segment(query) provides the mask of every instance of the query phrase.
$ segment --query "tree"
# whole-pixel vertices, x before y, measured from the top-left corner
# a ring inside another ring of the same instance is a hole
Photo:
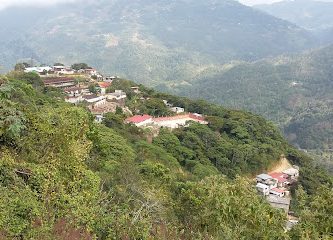
[[[54,63],[53,66],[64,66],[64,64],[62,63]]]
[[[84,63],[76,63],[72,65],[71,68],[78,71],[79,70],[84,69],[88,69],[91,68],[87,65],[89,64]]]
[[[89,90],[90,92],[95,94],[98,93],[98,89],[96,84],[90,84],[89,86]]]
[[[21,63],[17,63],[14,68],[15,71],[23,71],[27,68],[32,66],[31,65],[25,62]]]

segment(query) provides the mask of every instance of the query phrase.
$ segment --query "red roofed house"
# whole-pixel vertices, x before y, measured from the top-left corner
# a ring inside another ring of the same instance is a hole
[[[272,188],[271,190],[270,188],[270,194],[273,195],[280,197],[284,197],[285,195],[285,191],[281,189],[276,188]]]
[[[278,181],[278,187],[285,187],[290,184],[289,180],[286,178],[289,176],[283,173],[279,173],[275,172],[269,174],[270,176]]]
[[[129,124],[130,123],[134,124],[138,127],[142,127],[147,125],[153,123],[153,117],[149,115],[135,115],[135,116],[128,118],[125,120],[125,123]]]
[[[165,127],[174,129],[177,128],[184,126],[190,121],[193,121],[202,124],[208,124],[208,122],[201,116],[202,115],[189,113],[189,114],[178,115],[169,117],[166,117],[154,118],[153,121],[155,124],[161,127]]]
[[[102,95],[106,94],[106,89],[111,86],[111,83],[107,82],[98,82],[98,84],[101,90],[101,94],[104,94]]]

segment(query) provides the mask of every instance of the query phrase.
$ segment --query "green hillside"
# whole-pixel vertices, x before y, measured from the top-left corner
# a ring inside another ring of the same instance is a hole
[[[187,84],[180,86],[180,93],[196,98],[203,98],[221,104],[235,108],[246,109],[260,114],[280,124],[285,131],[291,142],[305,149],[314,149],[318,148],[327,149],[332,148],[333,144],[332,119],[333,108],[332,107],[333,73],[332,69],[333,63],[333,45],[301,55],[289,56],[282,56],[278,58],[260,61],[252,63],[234,63],[223,69],[217,70],[213,73],[204,75]],[[172,89],[177,89],[177,85],[175,82],[175,86],[170,85]]]
[[[195,125],[172,132],[165,130],[151,140],[151,133],[123,123],[124,115],[120,112],[107,115],[103,124],[95,124],[91,115],[84,107],[73,106],[64,102],[62,93],[56,89],[44,87],[38,76],[33,74],[11,73],[0,78],[0,187],[1,191],[0,206],[0,235],[2,239],[205,239],[298,239],[305,235],[313,239],[328,238],[332,228],[332,192],[331,188],[332,180],[324,170],[314,166],[312,160],[289,145],[274,126],[260,117],[249,113],[227,109],[200,101],[195,101],[158,93],[140,85],[140,90],[151,100],[132,106],[137,102],[134,96],[129,96],[129,108],[138,107],[142,113],[149,112],[149,107],[167,98],[170,102],[184,105],[187,109],[208,115],[209,126]],[[282,212],[273,209],[257,195],[251,181],[246,177],[275,163],[282,153],[301,168],[300,184],[295,194],[294,209],[303,221],[289,233],[284,231],[286,217]],[[117,86],[125,90],[134,83],[127,81],[119,81]]]
[[[333,24],[333,2],[312,0],[295,0],[293,1],[283,1],[272,4],[266,4],[253,6],[260,10],[278,18],[286,20],[312,32],[318,39],[324,43],[333,43],[333,36],[332,32]]]
[[[40,63],[53,63],[54,61],[67,63],[78,62],[86,62],[106,73],[135,79],[142,83],[158,85],[158,83],[173,80],[184,80],[192,78],[208,68],[234,59],[249,60],[257,60],[264,57],[277,55],[287,52],[298,52],[316,45],[312,35],[299,27],[240,4],[233,0],[218,1],[187,1],[162,1],[142,0],[122,1],[118,0],[108,1],[98,0],[82,4],[78,3],[62,5],[45,9],[25,8],[12,8],[1,11],[0,22],[0,34],[6,37],[0,40],[2,64],[9,70],[19,58],[33,58]],[[19,20],[12,21],[14,16],[20,16]]]

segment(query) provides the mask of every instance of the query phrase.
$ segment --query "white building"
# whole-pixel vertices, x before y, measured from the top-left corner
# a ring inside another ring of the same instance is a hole
[[[185,109],[180,107],[174,107],[170,108],[171,111],[177,113],[177,114],[182,113],[186,112],[185,111]]]
[[[106,104],[106,98],[105,96],[89,95],[85,95],[87,96],[83,96],[83,99],[89,103],[93,104],[96,108],[97,107],[101,105]]]
[[[119,100],[117,101],[124,99],[126,99],[127,96],[126,93],[121,90],[115,90],[115,92],[114,93],[110,93],[106,94],[107,99],[110,100]]]
[[[272,188],[272,190],[271,188],[269,192],[272,196],[273,195],[280,197],[284,197],[285,195],[285,191],[281,189],[276,188]]]
[[[135,116],[128,118],[124,121],[126,122],[124,123],[131,124],[129,123],[134,124],[138,127],[143,127],[153,123],[153,117],[149,115],[135,115]]]
[[[46,67],[31,67],[25,68],[24,72],[28,73],[30,72],[34,72],[40,74],[44,74],[50,72],[48,71],[52,71],[52,68],[48,66],[44,66]]]
[[[270,190],[269,186],[262,183],[257,183],[256,188],[259,193],[264,196],[268,196],[270,192]]]
[[[193,114],[189,113],[191,114],[178,115],[169,117],[165,117],[155,118],[153,120],[154,124],[158,125],[160,127],[164,127],[173,129],[182,127],[187,126],[188,123],[192,121],[195,122],[202,124],[207,124],[209,123],[205,121],[203,117],[200,117],[194,114]]]
[[[296,167],[292,167],[294,168],[290,168],[283,171],[283,173],[288,175],[290,179],[295,180],[299,177],[299,169]]]

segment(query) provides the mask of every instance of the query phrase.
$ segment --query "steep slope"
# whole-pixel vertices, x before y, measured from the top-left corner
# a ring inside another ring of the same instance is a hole
[[[331,148],[333,144],[332,120],[333,107],[332,103],[333,85],[333,46],[330,46],[301,55],[289,56],[282,56],[278,58],[251,63],[235,63],[222,70],[217,71],[213,74],[207,74],[198,78],[193,82],[180,86],[180,93],[196,98],[202,98],[236,108],[246,109],[261,114],[274,121],[279,123],[286,131],[291,141],[303,148]],[[171,85],[172,90],[178,88]]]
[[[151,141],[147,141],[147,131],[123,123],[124,115],[120,112],[107,115],[103,124],[95,124],[91,115],[84,107],[74,106],[63,101],[59,90],[45,87],[37,74],[16,73],[0,77],[0,233],[1,239],[156,239],[261,239],[288,239],[290,235],[297,240],[305,232],[312,239],[329,238],[332,227],[332,179],[326,172],[314,165],[311,159],[289,146],[275,127],[261,117],[248,113],[226,109],[219,106],[158,93],[141,85],[140,90],[152,99],[175,101],[209,115],[209,125],[192,124],[187,128],[182,128],[175,131],[161,130],[160,134]],[[295,164],[300,166],[299,190],[295,198],[295,209],[303,222],[291,232],[285,232],[286,213],[272,208],[265,199],[257,194],[253,184],[245,175],[271,164],[282,153]],[[123,81],[118,86],[125,88],[135,83]],[[129,101],[136,102],[134,95]],[[141,105],[149,105],[144,100]]]
[[[24,9],[26,15],[30,17],[32,11],[39,17],[31,18],[24,18],[25,22],[23,26],[14,26],[10,28],[16,33],[11,39],[18,39],[32,51],[27,53],[21,51],[15,46],[3,49],[4,58],[3,62],[8,67],[13,64],[13,60],[7,58],[13,54],[17,58],[33,57],[40,62],[57,61],[70,62],[85,61],[107,72],[136,79],[141,82],[155,84],[162,81],[190,79],[208,67],[222,63],[233,59],[254,60],[287,52],[293,52],[303,50],[314,45],[313,40],[309,33],[296,26],[230,0],[218,2],[213,0],[207,1],[184,0],[180,1],[158,1],[146,0],[124,1],[117,0],[111,1],[98,0],[61,6],[55,9],[49,9],[46,14],[41,12],[45,10]],[[8,9],[13,17],[20,14],[21,9]],[[5,14],[7,18],[0,18],[0,23],[11,22],[15,21]],[[7,28],[1,32],[8,37]]]

